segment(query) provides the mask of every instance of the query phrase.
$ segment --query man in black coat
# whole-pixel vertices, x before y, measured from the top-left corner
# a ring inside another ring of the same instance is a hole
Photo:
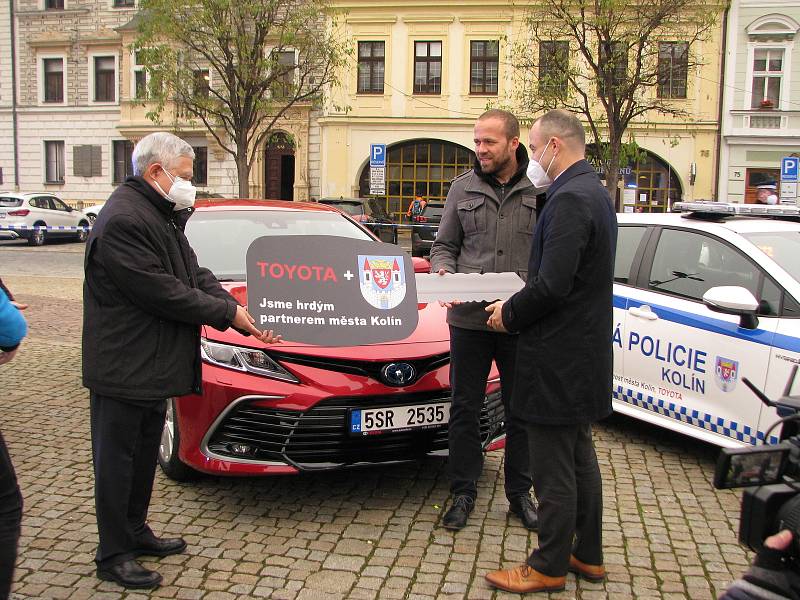
[[[211,272],[199,266],[176,214],[193,206],[195,194],[192,184],[194,152],[189,144],[170,133],[158,132],[144,137],[133,150],[134,174],[114,191],[96,220],[86,245],[85,260],[83,347],[83,384],[89,389],[97,523],[100,542],[95,557],[98,578],[132,588],[151,588],[162,582],[159,573],[144,568],[136,559],[139,555],[162,556],[183,552],[187,544],[180,538],[157,538],[146,522],[168,397],[201,392],[200,326],[206,324],[221,330],[232,326],[266,344],[280,339],[271,332],[262,332],[254,327],[252,317],[222,287]]]
[[[612,322],[613,268],[618,226],[610,198],[591,165],[585,159],[585,133],[579,120],[566,110],[549,111],[532,125],[529,137],[532,167],[527,172],[535,186],[550,184],[546,202],[535,227],[526,287],[506,301],[488,306],[490,326],[499,331],[519,332],[512,404],[512,411],[525,422],[531,453],[531,469],[534,490],[539,501],[539,545],[523,566],[489,573],[485,578],[494,586],[516,593],[563,590],[568,570],[594,582],[605,578],[602,550],[602,499],[601,476],[592,439],[591,423],[610,415],[613,365]]]

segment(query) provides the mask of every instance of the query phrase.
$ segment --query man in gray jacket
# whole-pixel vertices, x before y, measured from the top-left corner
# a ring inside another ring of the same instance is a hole
[[[440,273],[463,273],[516,272],[525,280],[536,216],[537,191],[526,176],[528,157],[524,145],[519,143],[520,124],[510,112],[494,109],[481,114],[474,128],[476,163],[474,168],[453,180],[430,258],[432,271]],[[484,302],[448,303],[447,321],[450,327],[452,401],[449,425],[449,471],[453,501],[443,520],[443,527],[456,530],[464,527],[474,507],[483,461],[479,421],[492,360],[499,369],[506,424],[505,491],[510,504],[509,513],[519,517],[527,529],[535,530],[538,524],[536,509],[529,495],[531,484],[527,436],[510,406],[516,351],[516,336],[492,331],[488,326]]]

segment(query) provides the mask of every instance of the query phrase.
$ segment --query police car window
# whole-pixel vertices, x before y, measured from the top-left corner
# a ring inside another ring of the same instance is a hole
[[[744,233],[742,237],[746,238],[788,273],[797,281],[800,281],[800,232],[793,231]]]
[[[0,197],[0,207],[16,207],[22,205],[22,199],[10,197]]]
[[[620,226],[618,232],[618,236],[615,259],[614,272],[614,282],[626,284],[629,283],[633,261],[643,236],[647,229],[645,226]]]
[[[757,267],[736,250],[716,239],[703,234],[681,230],[664,229],[661,234],[655,254],[649,280],[649,289],[667,293],[702,302],[702,295],[713,286],[740,286],[749,290],[754,296],[758,296],[760,273]]]

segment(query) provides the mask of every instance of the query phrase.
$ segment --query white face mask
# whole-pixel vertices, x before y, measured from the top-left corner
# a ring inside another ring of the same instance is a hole
[[[534,186],[540,189],[549,187],[552,183],[552,179],[548,174],[556,155],[554,154],[546,170],[544,169],[539,162],[543,157],[546,150],[553,138],[549,139],[538,160],[531,158],[526,171],[526,175]]]
[[[772,194],[768,196],[766,200],[768,205],[774,205],[778,203],[778,196],[774,194]]]
[[[154,182],[165,197],[175,204],[173,211],[179,211],[194,206],[196,195],[196,189],[189,180],[183,179],[177,176],[172,176],[165,168],[164,171],[172,183],[169,194],[167,194],[155,180]]]

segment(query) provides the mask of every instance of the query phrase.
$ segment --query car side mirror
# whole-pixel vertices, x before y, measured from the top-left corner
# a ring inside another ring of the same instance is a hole
[[[750,291],[743,287],[737,286],[717,286],[709,289],[703,296],[703,302],[711,311],[740,316],[740,327],[748,329],[755,329],[758,325],[757,315],[759,303]]]

